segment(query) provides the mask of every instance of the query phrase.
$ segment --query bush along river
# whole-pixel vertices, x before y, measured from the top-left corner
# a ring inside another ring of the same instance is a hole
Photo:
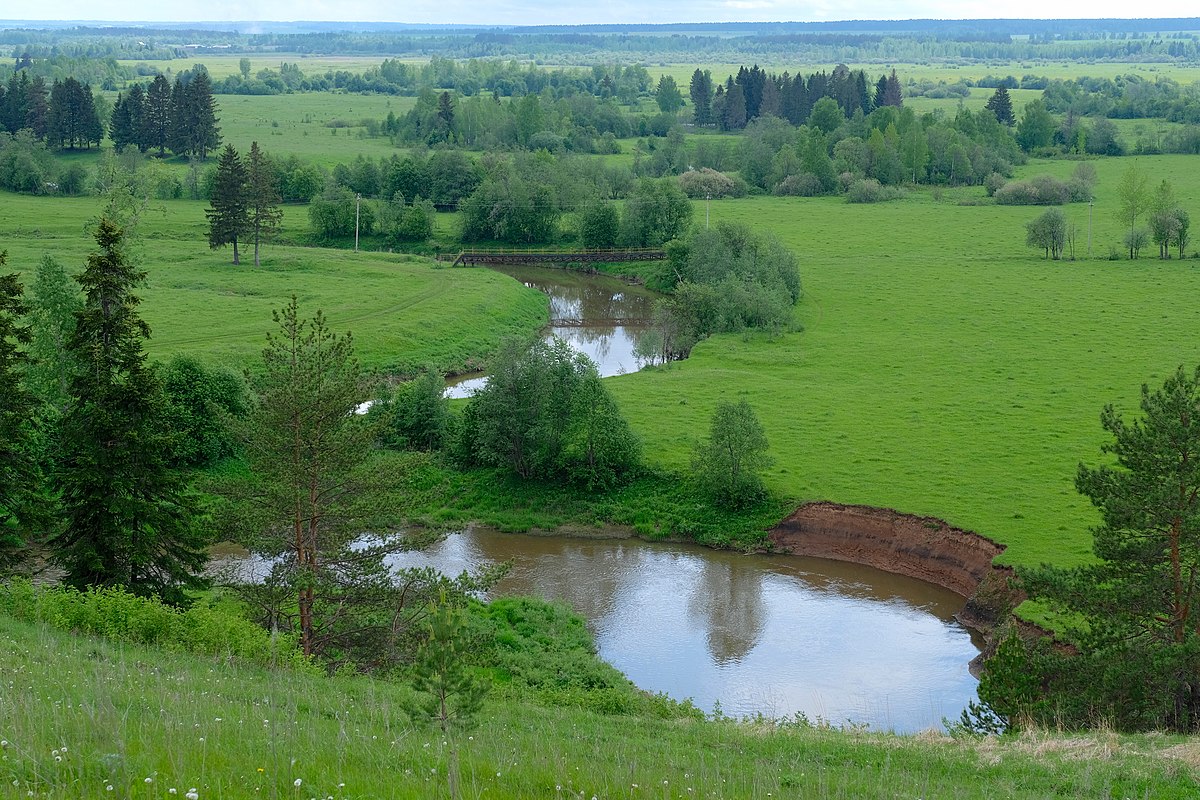
[[[496,269],[548,295],[550,303],[550,322],[542,334],[548,339],[554,336],[566,340],[573,349],[586,355],[596,364],[602,377],[637,371],[639,365],[633,352],[641,335],[649,327],[656,295],[643,287],[629,284],[613,277],[568,270],[535,267],[505,266]],[[486,384],[486,374],[460,375],[448,381],[447,396],[457,398],[469,397],[474,391]]]

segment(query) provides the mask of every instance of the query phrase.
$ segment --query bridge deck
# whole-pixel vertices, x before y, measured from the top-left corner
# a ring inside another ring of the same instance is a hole
[[[486,264],[546,264],[628,262],[664,260],[667,256],[663,249],[612,249],[606,250],[561,251],[531,250],[467,250],[460,253],[450,266]]]

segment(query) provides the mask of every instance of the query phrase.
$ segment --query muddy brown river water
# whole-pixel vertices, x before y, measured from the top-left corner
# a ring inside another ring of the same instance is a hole
[[[564,602],[588,620],[600,655],[645,690],[693,700],[702,710],[736,716],[761,714],[777,718],[802,713],[811,719],[907,733],[940,726],[943,718],[954,719],[978,695],[967,665],[979,652],[980,641],[953,619],[964,598],[932,584],[849,563],[784,555],[745,555],[674,543],[654,543],[631,539],[592,539],[504,534],[481,528],[454,534],[426,552],[406,554],[395,566],[433,566],[451,575],[495,561],[513,560],[513,570],[492,594],[533,595]],[[550,296],[552,324],[543,334],[561,336],[598,363],[602,376],[637,370],[632,349],[651,314],[653,294],[611,278],[537,268],[510,268],[503,271]],[[451,396],[465,397],[487,380],[475,375],[450,387]]]

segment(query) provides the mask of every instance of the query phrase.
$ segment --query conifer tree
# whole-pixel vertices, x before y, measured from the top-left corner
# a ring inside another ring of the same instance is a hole
[[[278,189],[275,170],[267,157],[261,152],[256,141],[252,143],[246,165],[246,203],[248,218],[248,229],[254,245],[254,267],[260,266],[259,250],[260,242],[269,241],[278,230],[282,212],[279,207],[281,200]]]
[[[1005,125],[1010,126],[1015,125],[1015,117],[1013,112],[1012,103],[1006,87],[1000,85],[984,107],[993,113],[999,121]]]
[[[31,453],[31,431],[29,420],[34,403],[23,384],[22,378],[26,355],[22,348],[29,340],[29,329],[19,323],[28,311],[23,300],[22,287],[16,273],[0,275],[0,575],[20,557],[24,542],[24,532],[28,524],[28,514],[37,490],[35,461]],[[0,271],[6,266],[7,253],[0,250]]]
[[[696,125],[707,125],[712,123],[712,117],[713,84],[711,74],[708,70],[702,71],[697,67],[692,76],[689,91],[693,107],[693,120]]]
[[[209,245],[214,249],[230,243],[233,247],[233,264],[240,264],[238,240],[248,230],[250,221],[249,217],[246,167],[232,144],[227,144],[220,155],[210,198],[211,207],[205,212],[209,222]]]
[[[143,121],[144,128],[142,138],[148,149],[156,148],[160,157],[164,155],[169,143],[171,127],[171,88],[165,77],[160,74],[153,79],[146,92],[146,106]]]
[[[61,498],[65,527],[51,542],[55,561],[65,570],[64,582],[72,586],[123,586],[138,596],[158,595],[168,602],[183,602],[183,590],[204,585],[198,574],[207,560],[203,533],[194,523],[194,506],[179,475],[168,467],[171,447],[161,421],[162,393],[158,378],[146,362],[143,344],[151,330],[136,312],[140,299],[132,292],[146,277],[130,263],[125,251],[123,230],[106,217],[101,219],[95,235],[99,249],[88,257],[85,269],[78,278],[86,298],[67,348],[80,364],[71,382],[71,402],[60,423],[55,483]]]

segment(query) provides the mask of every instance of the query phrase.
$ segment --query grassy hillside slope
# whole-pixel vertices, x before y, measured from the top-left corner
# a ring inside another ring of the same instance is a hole
[[[0,616],[0,741],[0,798],[149,798],[182,797],[193,788],[199,798],[445,798],[448,745],[428,727],[414,724],[402,710],[412,691],[405,686],[357,677],[330,678],[269,670],[232,661],[163,653],[69,634]],[[662,720],[539,706],[518,695],[494,693],[461,749],[463,796],[470,798],[834,798],[1017,798],[1054,796],[1183,798],[1195,796],[1200,748],[1194,741],[1162,736],[1128,737],[1100,734],[1068,739],[1037,734],[1006,741],[843,733],[800,725],[737,724],[731,721]]]

